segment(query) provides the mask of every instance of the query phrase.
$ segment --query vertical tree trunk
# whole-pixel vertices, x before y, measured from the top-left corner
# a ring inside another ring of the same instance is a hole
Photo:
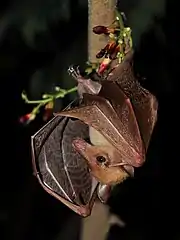
[[[105,36],[101,35],[97,35],[92,32],[92,28],[97,25],[102,25],[107,26],[111,24],[114,21],[115,17],[115,9],[117,1],[118,0],[88,0],[88,57],[90,62],[96,62],[96,55],[99,50],[105,46],[107,42],[107,38]]]
[[[92,63],[97,62],[96,55],[102,47],[103,48],[107,43],[107,38],[102,35],[97,35],[93,33],[92,29],[94,26],[101,25],[107,26],[111,24],[115,19],[115,9],[117,0],[88,0],[88,60]],[[87,240],[91,239],[96,240],[104,240],[105,236],[109,229],[108,214],[109,210],[108,206],[97,201],[94,206],[90,217],[83,219],[82,223],[81,240]]]

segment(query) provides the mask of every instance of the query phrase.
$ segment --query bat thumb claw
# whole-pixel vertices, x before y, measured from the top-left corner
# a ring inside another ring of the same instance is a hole
[[[99,198],[102,203],[106,203],[110,195],[111,190],[111,186],[109,185],[103,184],[99,184],[97,193]]]

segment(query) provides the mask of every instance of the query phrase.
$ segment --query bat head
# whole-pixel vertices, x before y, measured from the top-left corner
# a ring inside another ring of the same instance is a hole
[[[78,138],[73,141],[73,146],[86,160],[92,174],[99,181],[104,184],[109,184],[107,185],[115,184],[121,182],[125,179],[130,175],[133,175],[135,169],[131,166],[127,165],[122,162],[120,162],[121,158],[118,151],[101,135],[95,129],[91,128],[90,129],[90,139],[92,144],[89,143],[82,139]]]

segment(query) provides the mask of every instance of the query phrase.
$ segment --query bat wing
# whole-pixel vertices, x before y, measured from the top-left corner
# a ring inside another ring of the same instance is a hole
[[[103,81],[102,87],[100,93],[99,91],[99,96],[103,97],[109,101],[117,115],[116,122],[117,120],[118,129],[125,140],[135,151],[143,156],[144,156],[145,152],[144,151],[144,143],[143,143],[135,113],[130,100],[125,94],[120,87],[116,82],[108,81]]]
[[[72,140],[76,137],[88,138],[88,127],[83,122],[65,117],[56,116],[36,133],[32,138],[33,165],[34,171],[41,185],[46,191],[69,207],[77,213],[83,216],[87,216],[91,213],[91,209],[96,196],[97,181],[90,175],[86,162],[77,152],[75,152],[72,146]]]
[[[103,81],[101,93],[102,94],[98,95],[83,94],[83,105],[79,107],[63,111],[59,113],[62,116],[74,117],[79,119],[88,125],[93,127],[100,133],[115,147],[116,147],[120,154],[122,159],[118,159],[120,163],[124,158],[128,164],[136,167],[134,164],[138,165],[142,164],[142,160],[144,157],[142,142],[133,109],[131,108],[131,104],[127,103],[127,98],[120,89],[116,83],[107,82],[105,86]],[[116,99],[112,98],[111,94],[108,94],[109,100],[103,97],[104,92],[103,88],[107,88],[107,92],[113,90],[112,95],[118,94],[119,98],[117,102]],[[121,115],[126,110],[125,120]],[[114,162],[111,164],[119,164]],[[117,90],[114,92],[115,88]],[[133,160],[136,159],[136,161]]]
[[[147,151],[149,143],[152,133],[154,127],[157,120],[158,103],[156,97],[152,95],[149,91],[143,88],[137,80],[134,75],[133,68],[133,52],[129,52],[125,58],[123,62],[116,67],[107,78],[108,81],[113,81],[117,82],[122,90],[131,101],[134,111],[139,127],[140,131],[146,150]]]

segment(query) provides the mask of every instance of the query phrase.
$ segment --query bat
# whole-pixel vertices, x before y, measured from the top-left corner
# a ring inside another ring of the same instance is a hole
[[[126,177],[134,175],[134,168],[142,166],[144,162],[149,143],[157,118],[158,103],[156,97],[152,95],[149,91],[143,88],[135,77],[133,72],[132,63],[133,52],[129,52],[122,63],[112,67],[112,71],[102,80],[95,93],[93,85],[88,87],[91,93],[83,93],[80,106],[66,110],[56,114],[56,115],[77,118],[89,126],[90,143],[81,138],[74,139],[72,143],[75,150],[81,154],[86,160],[93,176],[104,186],[110,186],[122,182]],[[78,84],[82,84],[82,78],[75,69]],[[84,82],[89,83],[84,79]],[[93,92],[91,90],[93,86]]]
[[[75,137],[88,138],[88,128],[86,124],[76,119],[58,116],[56,116],[39,130],[35,135],[31,137],[32,151],[32,160],[34,173],[44,190],[54,197],[59,200],[74,211],[84,217],[90,215],[94,201],[97,195],[96,190],[98,186],[98,183],[94,177],[90,174],[86,163],[83,157],[73,149],[72,142]],[[68,108],[70,108],[74,105],[78,104],[78,99],[69,105]]]
[[[156,98],[148,91],[141,86],[134,76],[132,68],[132,59],[133,53],[129,53],[121,64],[117,64],[113,60],[110,72],[105,76],[98,77],[99,81],[94,81],[91,79],[84,79],[80,74],[78,70],[70,66],[69,73],[77,80],[78,86],[79,99],[64,110],[56,114],[54,118],[32,137],[33,163],[34,172],[43,188],[50,194],[55,197],[77,213],[85,217],[90,215],[97,194],[102,202],[106,202],[111,190],[112,186],[121,182],[128,177],[134,175],[134,168],[139,167],[144,163],[146,154],[153,129],[157,119],[158,104]]]

